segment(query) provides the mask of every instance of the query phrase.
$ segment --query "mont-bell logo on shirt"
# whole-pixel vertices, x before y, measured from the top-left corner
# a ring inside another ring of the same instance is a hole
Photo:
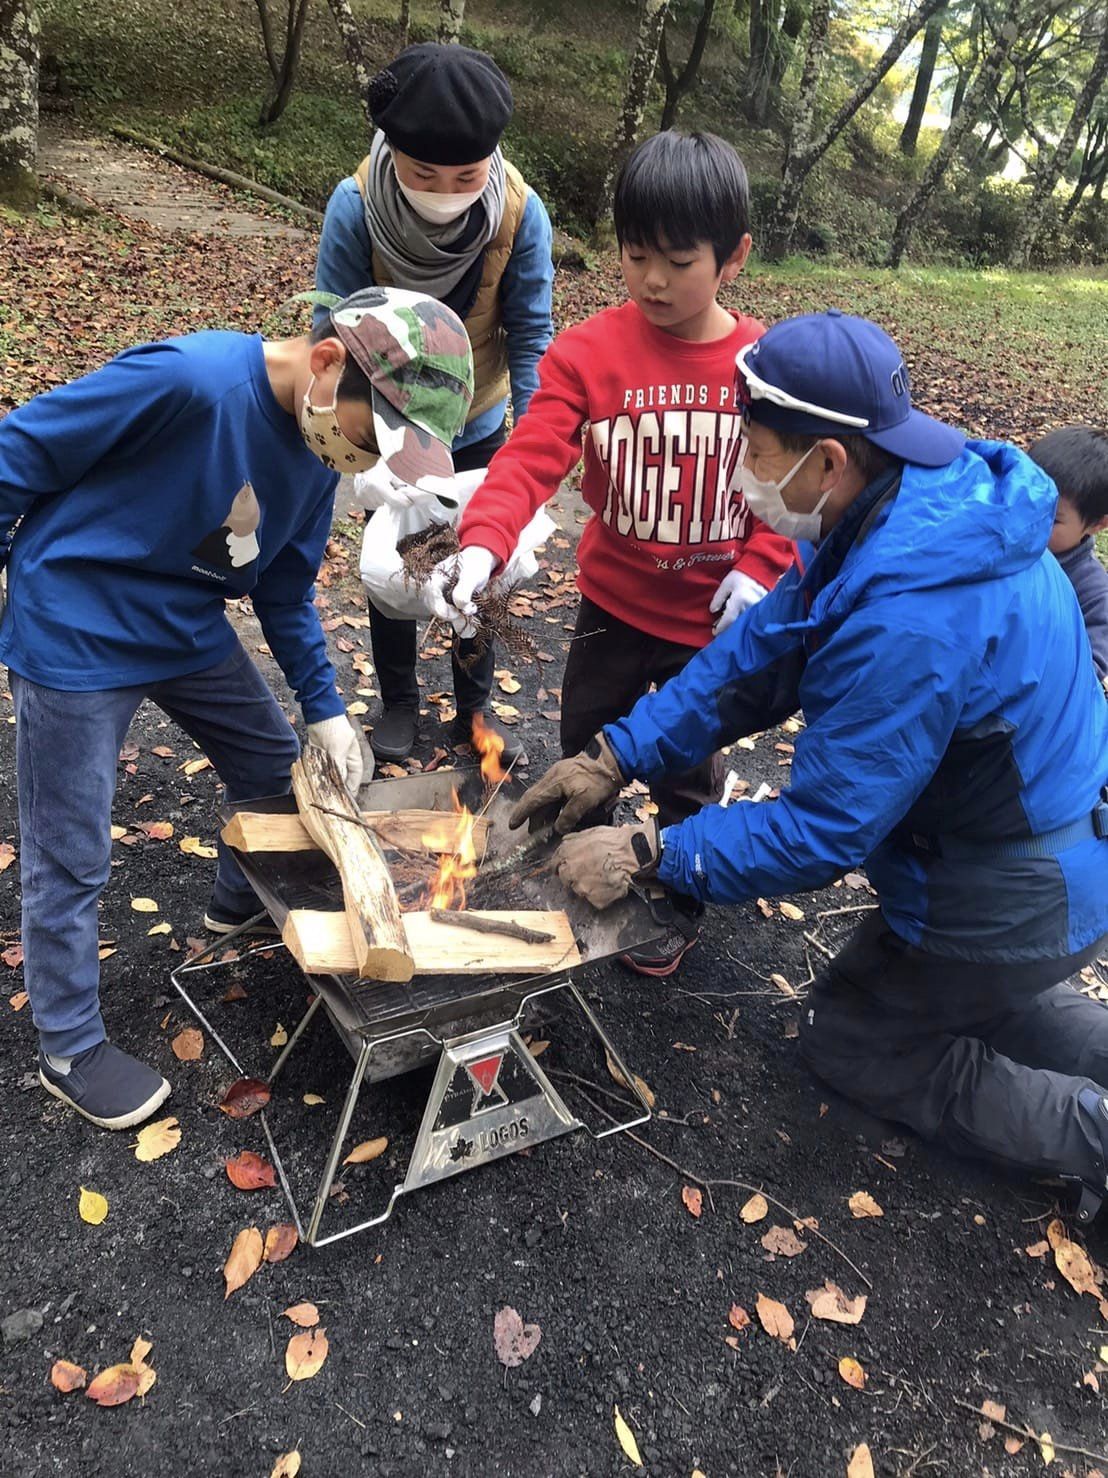
[[[246,481],[235,495],[225,516],[218,527],[207,533],[197,546],[192,549],[192,555],[213,571],[233,572],[241,570],[258,559],[260,551],[257,535],[260,519],[260,507],[252,485]]]

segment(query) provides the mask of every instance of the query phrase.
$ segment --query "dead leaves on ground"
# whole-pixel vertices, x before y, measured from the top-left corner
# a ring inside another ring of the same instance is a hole
[[[320,1315],[317,1307],[308,1300],[291,1306],[283,1311],[280,1317],[285,1317],[300,1328],[310,1328],[318,1324]]]
[[[883,1209],[870,1194],[862,1190],[852,1194],[849,1199],[848,1204],[853,1217],[859,1219],[883,1217],[884,1213]]]
[[[867,1304],[867,1296],[863,1294],[852,1299],[836,1284],[829,1278],[821,1288],[808,1290],[805,1294],[813,1318],[839,1323],[855,1325],[861,1321]]]
[[[762,1327],[766,1333],[792,1348],[796,1347],[793,1338],[795,1326],[793,1318],[784,1304],[759,1292],[756,1301],[756,1311]]]
[[[285,1368],[290,1381],[300,1381],[315,1378],[328,1356],[329,1346],[324,1328],[318,1328],[302,1332],[291,1337],[285,1353]]]
[[[634,1434],[620,1413],[618,1406],[613,1408],[615,1433],[620,1446],[626,1457],[637,1467],[643,1467],[642,1460]]]
[[[761,1244],[771,1255],[792,1258],[804,1252],[808,1245],[799,1239],[791,1228],[774,1225],[761,1238]]]
[[[158,1159],[174,1150],[180,1142],[182,1133],[176,1117],[169,1118],[146,1125],[139,1131],[134,1147],[135,1158],[144,1162],[150,1162]]]
[[[681,1198],[687,1210],[694,1218],[699,1218],[702,1213],[703,1196],[702,1191],[698,1188],[686,1185],[682,1187]]]
[[[605,1057],[607,1069],[614,1082],[625,1090],[630,1091],[630,1087],[624,1075],[610,1054],[605,1051]],[[652,1111],[655,1106],[656,1099],[655,1095],[643,1078],[636,1074],[632,1074],[633,1080],[641,1096]]]
[[[871,1453],[868,1444],[862,1443],[854,1451],[848,1463],[846,1478],[874,1478],[874,1470]]]
[[[198,1061],[202,1055],[204,1047],[204,1040],[202,1032],[198,1028],[188,1027],[178,1033],[172,1040],[170,1044],[174,1056],[181,1062]]]
[[[144,1397],[156,1382],[156,1371],[145,1361],[152,1349],[152,1344],[140,1335],[134,1342],[128,1361],[109,1366],[97,1374],[86,1387],[87,1373],[84,1368],[64,1359],[55,1360],[50,1372],[51,1383],[59,1392],[68,1393],[84,1388],[86,1397],[99,1406],[107,1408],[125,1404],[136,1396]]]
[[[74,1390],[84,1388],[87,1381],[87,1371],[82,1367],[64,1359],[59,1359],[54,1362],[50,1372],[50,1380],[55,1389],[63,1393],[69,1393]]]
[[[517,1311],[512,1306],[505,1306],[498,1311],[493,1321],[493,1341],[498,1361],[507,1368],[518,1367],[533,1354],[541,1339],[541,1329],[537,1323],[525,1324]]]
[[[1100,1304],[1103,1312],[1106,1293],[1103,1285],[1104,1271],[1094,1264],[1084,1249],[1070,1239],[1063,1223],[1055,1218],[1048,1224],[1046,1240],[1053,1252],[1056,1267],[1068,1284],[1077,1294],[1087,1294]]]
[[[228,1180],[240,1190],[249,1191],[276,1186],[276,1177],[273,1165],[263,1157],[252,1151],[246,1150],[224,1162]]]
[[[109,1207],[107,1199],[100,1193],[80,1186],[78,1210],[80,1218],[87,1223],[94,1226],[102,1224],[108,1215]]]
[[[867,1377],[865,1371],[859,1362],[852,1357],[844,1356],[838,1361],[838,1372],[842,1380],[853,1388],[860,1391],[865,1388]]]
[[[753,1224],[762,1220],[767,1216],[769,1208],[765,1197],[758,1193],[754,1193],[742,1207],[739,1214],[744,1223]]]
[[[98,1374],[86,1388],[85,1395],[102,1407],[111,1407],[124,1404],[137,1395],[142,1378],[141,1373],[136,1367],[128,1363],[120,1363],[107,1368]]]
[[[343,1161],[343,1165],[354,1165],[368,1163],[376,1159],[387,1150],[389,1141],[383,1136],[358,1144]]]
[[[301,1455],[298,1449],[294,1449],[279,1456],[272,1470],[270,1478],[297,1478],[301,1468]]]
[[[226,1289],[225,1300],[235,1291],[245,1285],[262,1264],[264,1247],[262,1235],[256,1227],[251,1226],[239,1231],[223,1269]]]
[[[270,1101],[271,1091],[268,1085],[260,1080],[251,1078],[242,1078],[233,1083],[227,1091],[218,1106],[222,1112],[234,1119],[242,1119],[250,1117],[261,1110]]]
[[[263,1252],[263,1261],[270,1264],[281,1262],[288,1258],[298,1244],[299,1237],[295,1225],[291,1223],[279,1223],[268,1229],[265,1238]]]

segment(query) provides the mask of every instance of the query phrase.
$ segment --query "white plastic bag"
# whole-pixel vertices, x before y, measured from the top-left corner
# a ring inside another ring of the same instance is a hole
[[[368,520],[363,540],[360,565],[361,579],[374,606],[388,616],[401,619],[428,619],[434,614],[423,587],[407,582],[397,545],[403,538],[426,529],[432,524],[455,524],[484,479],[487,469],[458,473],[438,496],[407,487],[402,489],[382,477],[374,477],[376,469],[355,479],[358,496],[369,506],[371,496],[382,499]],[[556,531],[556,526],[545,510],[539,510],[521,533],[511,558],[491,583],[508,590],[536,575],[538,566],[534,551]],[[444,506],[442,495],[456,499],[455,507]]]

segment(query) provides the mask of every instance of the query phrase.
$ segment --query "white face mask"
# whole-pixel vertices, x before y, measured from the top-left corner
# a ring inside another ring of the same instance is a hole
[[[445,225],[457,220],[482,198],[485,188],[461,193],[444,193],[412,189],[398,180],[399,187],[405,198],[417,214],[430,224]]]
[[[299,421],[302,437],[309,450],[330,469],[349,474],[367,471],[377,463],[378,455],[354,444],[342,432],[336,417],[338,380],[331,405],[327,407],[316,406],[311,399],[315,378],[314,374],[303,397]]]
[[[831,489],[827,490],[810,512],[796,512],[788,508],[782,497],[782,490],[788,485],[816,446],[809,448],[784,477],[777,481],[759,479],[745,465],[750,441],[744,438],[737,465],[739,486],[748,507],[753,514],[775,532],[788,539],[815,542],[821,537],[822,529],[821,513],[830,496]]]

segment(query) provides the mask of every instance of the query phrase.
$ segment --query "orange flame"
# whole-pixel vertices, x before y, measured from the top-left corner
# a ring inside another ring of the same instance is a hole
[[[466,905],[466,883],[477,874],[477,861],[474,837],[474,815],[460,802],[456,788],[452,793],[453,808],[460,818],[457,845],[453,853],[442,853],[439,864],[422,901],[425,908],[446,909],[464,909]],[[424,838],[425,844],[430,844],[434,839]]]
[[[473,717],[472,724],[471,743],[475,751],[480,757],[480,768],[482,776],[487,786],[496,785],[506,778],[508,772],[502,767],[501,762],[505,741],[500,735],[486,725],[482,714],[478,712]]]

